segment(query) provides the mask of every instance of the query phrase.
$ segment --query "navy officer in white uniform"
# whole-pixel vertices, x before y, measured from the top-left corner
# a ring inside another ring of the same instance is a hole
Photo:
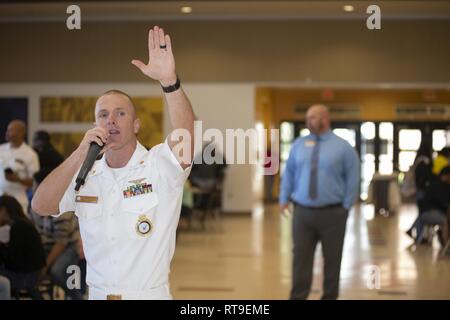
[[[97,100],[95,108],[96,127],[87,131],[78,148],[40,184],[32,201],[33,210],[42,215],[59,215],[72,211],[78,216],[87,266],[87,283],[89,287],[89,299],[119,300],[124,299],[172,299],[169,284],[169,270],[175,247],[175,237],[181,206],[183,187],[191,168],[194,137],[194,115],[190,102],[180,86],[176,72],[170,37],[160,28],[156,26],[149,31],[149,63],[145,64],[137,59],[131,62],[146,75],[160,82],[167,102],[170,119],[174,130],[164,142],[147,151],[137,140],[136,135],[140,128],[140,121],[136,117],[134,104],[127,94],[117,90],[108,91]],[[95,162],[79,192],[74,191],[76,176],[87,154],[91,141],[103,146],[103,157]],[[181,131],[190,137],[179,138],[175,133]]]

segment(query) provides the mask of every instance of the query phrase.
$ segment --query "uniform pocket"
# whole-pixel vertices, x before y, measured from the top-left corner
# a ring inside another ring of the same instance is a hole
[[[75,215],[77,216],[80,228],[80,232],[82,236],[84,242],[86,246],[94,245],[98,238],[101,237],[103,230],[102,218],[103,214],[102,206],[98,203],[83,203],[77,202],[76,205]]]
[[[129,236],[134,239],[144,239],[150,237],[153,232],[155,225],[156,212],[159,201],[156,193],[152,193],[131,197],[132,198],[123,199],[122,205],[125,216],[125,222]]]
[[[159,202],[156,193],[152,192],[153,193],[144,194],[123,199],[122,201],[123,211],[137,213],[141,213],[143,214],[148,212],[158,205]]]
[[[102,208],[100,204],[96,203],[76,203],[76,207],[75,214],[82,220],[90,220],[98,218],[102,216]]]

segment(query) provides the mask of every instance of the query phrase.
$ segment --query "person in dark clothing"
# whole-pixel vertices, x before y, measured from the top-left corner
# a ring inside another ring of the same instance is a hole
[[[205,193],[194,196],[194,207],[202,209],[206,209],[209,204],[214,208],[221,208],[221,197],[219,196],[212,198],[213,194],[217,195],[221,195],[223,184],[225,177],[225,170],[227,166],[226,160],[224,156],[213,143],[205,145],[202,152],[197,155],[194,161],[189,179],[194,187],[204,190]]]
[[[423,212],[423,203],[425,195],[425,191],[433,177],[432,170],[432,159],[431,148],[430,144],[425,141],[422,141],[413,164],[414,172],[414,179],[416,192],[415,193],[418,210],[418,216],[410,228],[406,232],[410,237],[414,238],[418,237],[418,230],[423,228],[419,225],[421,221],[419,217]],[[414,237],[413,233],[414,229],[416,232],[416,237]]]
[[[37,289],[41,270],[45,265],[45,258],[44,251],[39,234],[31,222],[25,215],[21,206],[17,200],[13,197],[4,195],[0,197],[0,227],[4,228],[9,228],[9,240],[0,243],[0,275],[8,278],[11,284],[11,292],[16,293],[23,289],[27,290],[31,297],[37,299],[42,299]]]
[[[418,151],[415,161],[415,181],[417,193],[416,195],[417,203],[419,208],[419,212],[423,210],[423,202],[425,191],[433,177],[432,170],[432,156],[429,147],[425,144],[426,146],[422,147]]]
[[[39,159],[40,169],[34,176],[35,181],[39,184],[47,175],[57,167],[64,161],[64,157],[57,151],[51,143],[50,136],[48,132],[40,130],[42,131],[36,131],[33,137],[33,149],[37,152]]]
[[[78,244],[81,240],[79,234],[77,219],[72,215],[66,215],[56,218],[48,216],[42,217],[31,210],[30,215],[37,229],[40,233],[46,256],[46,265],[42,271],[42,277],[49,275],[53,282],[58,285],[65,291],[66,297],[70,297],[73,300],[79,300],[83,299],[83,290],[68,289],[66,282],[69,275],[66,271],[70,265],[85,265],[85,260],[80,258],[77,248]],[[47,175],[57,167],[64,161],[64,157],[57,151],[51,143],[50,136],[47,131],[36,131],[33,137],[33,147],[38,155],[41,166],[41,169],[34,176],[37,186],[41,183]]]
[[[449,235],[447,214],[450,202],[450,165],[441,170],[439,177],[434,179],[427,188],[425,194],[422,205],[423,211],[420,217],[421,222],[424,224],[435,225],[439,225],[441,229],[442,242],[445,244],[448,240]],[[418,231],[422,232],[421,227]]]

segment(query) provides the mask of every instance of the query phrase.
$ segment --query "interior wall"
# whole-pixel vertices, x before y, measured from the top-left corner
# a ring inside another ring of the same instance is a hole
[[[254,109],[255,101],[255,86],[252,84],[240,83],[242,84],[190,84],[185,86],[188,95],[193,105],[198,119],[203,120],[203,130],[211,128],[219,129],[224,137],[226,136],[226,129],[236,129],[240,128],[246,130],[255,127],[255,113]],[[255,165],[245,164],[230,164],[227,168],[226,178],[224,186],[223,199],[223,208],[225,212],[243,212],[247,213],[253,211],[254,197],[258,195],[254,191],[253,182],[255,178]],[[228,158],[228,163],[232,160]]]
[[[292,81],[309,83],[320,82],[361,82],[450,83],[450,40],[450,20],[382,20],[382,30],[367,30],[365,20],[273,20],[245,21],[234,20],[230,21],[159,21],[137,22],[82,22],[82,30],[67,30],[64,22],[0,23],[0,41],[2,45],[0,52],[0,82],[146,82],[145,77],[129,62],[134,58],[147,59],[147,29],[157,23],[171,34],[177,63],[177,70],[182,80],[189,82],[273,82]]]

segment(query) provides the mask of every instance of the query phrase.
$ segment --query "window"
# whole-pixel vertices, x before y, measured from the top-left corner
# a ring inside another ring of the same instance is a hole
[[[389,175],[393,173],[393,166],[394,144],[394,128],[393,123],[389,122],[383,122],[379,124],[380,151],[379,160],[379,173],[385,175]]]
[[[416,154],[421,142],[422,136],[421,130],[417,129],[400,129],[399,134],[399,170],[402,172],[407,172],[414,161]]]
[[[375,142],[376,128],[375,123],[371,122],[363,122],[360,129],[361,131],[361,193],[360,195],[362,200],[366,200],[368,196],[368,190],[370,182],[375,171],[375,150],[374,146]]]

